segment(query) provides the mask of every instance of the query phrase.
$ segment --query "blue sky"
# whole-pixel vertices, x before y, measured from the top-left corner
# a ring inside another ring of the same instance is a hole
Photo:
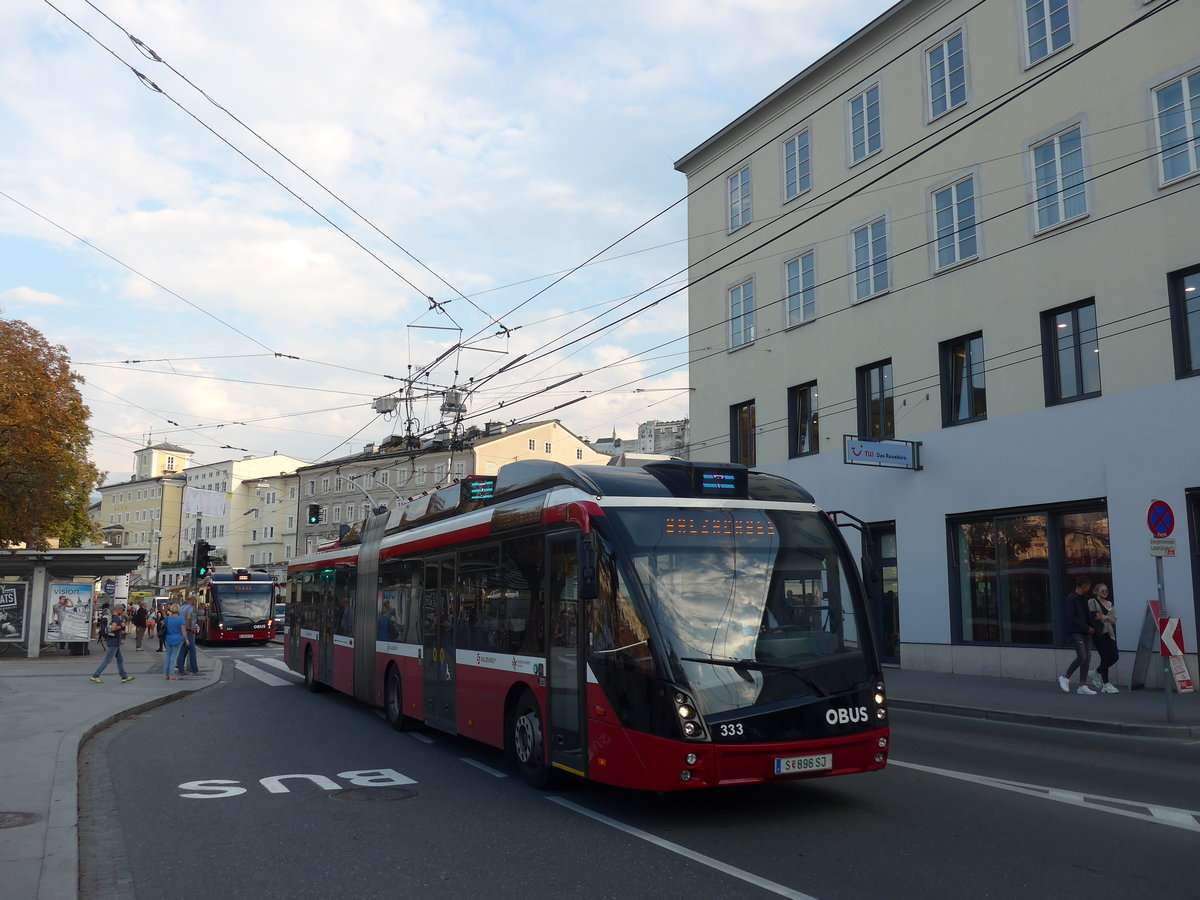
[[[686,186],[672,163],[892,4],[883,0],[752,0],[469,3],[354,0],[10,0],[0,16],[0,316],[27,321],[70,352],[92,414],[94,460],[115,479],[124,479],[146,437],[188,446],[201,464],[277,451],[305,460],[336,456],[405,429],[403,418],[384,419],[371,411],[371,398],[402,390],[405,380],[462,338],[478,335],[427,373],[409,411],[424,429],[439,420],[432,388],[481,380],[520,355],[555,351],[554,339],[602,314],[599,325],[631,310],[620,302],[665,279],[642,303],[680,287],[686,260],[683,204],[557,285],[550,282],[681,198]],[[617,328],[490,379],[468,400],[468,423],[554,416],[581,436],[632,435],[639,421],[687,416],[686,293],[680,293]],[[319,186],[213,104],[205,93],[298,164]],[[520,398],[579,372],[586,375],[525,401]],[[126,31],[157,53],[161,63],[139,53]],[[162,89],[144,87],[131,68]]]

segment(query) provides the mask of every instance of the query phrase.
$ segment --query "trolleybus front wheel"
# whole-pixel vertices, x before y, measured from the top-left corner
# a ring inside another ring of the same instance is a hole
[[[521,775],[532,787],[542,788],[550,786],[552,771],[546,762],[544,721],[538,704],[532,692],[527,689],[521,692],[513,711],[510,728],[510,737],[512,752]]]
[[[311,692],[316,693],[322,691],[322,685],[316,678],[314,661],[311,649],[307,649],[305,653],[303,674],[304,672],[304,686]]]

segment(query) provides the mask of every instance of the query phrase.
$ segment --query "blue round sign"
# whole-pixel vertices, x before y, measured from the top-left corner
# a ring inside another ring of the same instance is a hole
[[[116,585],[115,581],[107,580],[103,584],[103,590],[106,595],[111,596],[115,596]]]
[[[1147,514],[1147,525],[1153,537],[1160,538],[1169,537],[1173,530],[1175,522],[1172,509],[1165,501],[1155,500],[1149,506]]]

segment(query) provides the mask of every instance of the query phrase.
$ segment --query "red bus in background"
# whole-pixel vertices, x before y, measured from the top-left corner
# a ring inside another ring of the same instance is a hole
[[[542,787],[559,770],[612,785],[651,790],[677,790],[863,772],[885,767],[889,740],[885,690],[858,575],[838,528],[803,488],[785,479],[730,464],[700,464],[674,460],[627,468],[516,461],[490,477],[472,477],[369,519],[331,545],[290,562],[285,659],[314,692],[325,685],[381,708],[397,730],[417,723],[500,747],[530,783]]]
[[[275,638],[277,625],[275,618],[275,586],[270,575],[262,570],[217,566],[194,587],[180,587],[170,590],[171,602],[183,605],[186,597],[196,595],[198,640],[203,643],[267,643]]]

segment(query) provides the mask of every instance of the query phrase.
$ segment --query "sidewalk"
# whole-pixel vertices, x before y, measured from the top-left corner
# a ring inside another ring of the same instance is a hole
[[[201,675],[171,682],[162,679],[162,655],[154,652],[156,642],[141,653],[125,652],[127,670],[136,680],[122,685],[114,661],[103,674],[103,685],[87,681],[104,656],[94,645],[90,656],[75,657],[54,649],[34,661],[8,654],[0,658],[0,867],[4,873],[5,897],[68,900],[77,896],[78,875],[77,796],[77,765],[80,746],[90,735],[119,720],[217,683],[221,676],[221,661],[200,651]],[[1120,694],[1087,696],[1064,692],[1053,682],[888,669],[884,672],[891,707],[1043,726],[1165,738],[1200,738],[1200,693],[1173,696],[1174,723],[1167,724],[1162,691],[1129,691],[1122,686]]]
[[[1118,684],[1119,694],[1077,695],[1074,682],[1069,693],[1063,693],[1056,680],[1046,681],[939,673],[887,668],[884,673],[890,707],[908,709],[1041,726],[1165,738],[1200,738],[1200,692],[1172,696],[1173,722],[1166,721],[1166,700],[1161,690],[1129,690],[1125,684]]]
[[[0,808],[0,860],[5,896],[27,900],[68,900],[77,896],[79,874],[77,814],[78,749],[92,734],[125,717],[159,706],[219,681],[222,662],[199,651],[200,674],[166,682],[162,674],[164,654],[156,653],[157,641],[149,642],[143,652],[135,653],[132,639],[122,648],[127,672],[136,680],[122,684],[114,659],[95,685],[88,680],[105,656],[102,649],[92,643],[90,656],[71,656],[68,651],[49,650],[35,660],[15,655],[15,649],[0,657]]]

